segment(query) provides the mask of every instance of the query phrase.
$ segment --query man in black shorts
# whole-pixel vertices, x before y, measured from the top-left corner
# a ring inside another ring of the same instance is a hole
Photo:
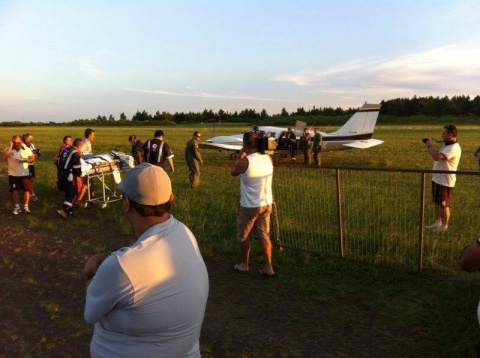
[[[30,197],[33,191],[33,184],[28,164],[34,161],[34,154],[30,149],[22,144],[22,138],[18,135],[14,135],[11,141],[3,153],[2,157],[7,161],[8,169],[9,189],[14,206],[13,214],[17,215],[22,212],[20,205],[18,190],[22,190],[24,194],[23,196],[24,202],[23,213],[30,213],[29,205]]]

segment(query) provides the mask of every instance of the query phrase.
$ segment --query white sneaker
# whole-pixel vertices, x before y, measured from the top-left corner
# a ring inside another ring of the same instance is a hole
[[[30,213],[29,207],[28,206],[24,206],[23,211],[23,212],[27,214]]]
[[[434,230],[441,226],[442,226],[442,224],[438,222],[435,222],[434,224],[426,226],[426,229],[430,230]]]
[[[431,231],[438,232],[443,232],[447,231],[448,227],[449,226],[445,226],[441,225],[436,228]]]
[[[36,194],[32,194],[30,197],[30,200],[33,201],[38,201],[38,196],[37,198]]]
[[[21,213],[22,211],[20,207],[15,206],[13,212],[11,212],[15,215],[17,215]]]

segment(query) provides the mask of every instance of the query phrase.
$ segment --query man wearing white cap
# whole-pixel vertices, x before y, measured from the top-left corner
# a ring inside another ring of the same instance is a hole
[[[173,196],[169,177],[162,168],[148,163],[142,163],[129,171],[119,187],[123,190],[123,209],[127,219],[133,227],[137,241],[131,246],[120,249],[110,254],[93,255],[87,262],[82,274],[87,283],[86,302],[84,316],[87,322],[95,325],[90,351],[92,357],[200,357],[199,338],[207,301],[209,287],[207,271],[194,236],[184,224],[176,220],[169,212]]]

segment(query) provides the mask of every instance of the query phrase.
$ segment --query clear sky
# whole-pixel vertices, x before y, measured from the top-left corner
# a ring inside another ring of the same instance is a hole
[[[280,113],[284,106],[288,112],[316,107],[359,107],[366,101],[373,103],[398,97],[471,95],[480,95],[480,1],[464,0],[197,0],[0,0],[0,121],[69,121],[112,114],[117,120],[123,111],[129,119],[139,110],[154,114],[157,110],[171,113],[222,109],[231,112],[254,108],[259,112],[264,108],[270,115]]]

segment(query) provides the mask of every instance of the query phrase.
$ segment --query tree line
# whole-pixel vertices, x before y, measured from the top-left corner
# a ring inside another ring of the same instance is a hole
[[[173,113],[156,111],[153,116],[144,110],[136,112],[131,119],[132,122],[148,122],[153,121],[170,122],[178,124],[182,123],[221,122],[235,122],[256,121],[261,123],[267,120],[289,117],[333,117],[351,115],[359,108],[351,108],[347,109],[327,107],[314,107],[310,109],[299,108],[295,111],[289,112],[283,107],[280,114],[269,115],[264,108],[259,113],[254,109],[246,109],[231,113],[222,109],[215,111],[206,109],[202,112],[177,112]],[[380,102],[381,106],[380,115],[399,117],[424,116],[436,117],[451,116],[471,116],[480,117],[480,95],[476,95],[472,100],[469,96],[461,95],[450,98],[446,96],[440,98],[431,96],[427,97],[399,98]],[[95,120],[109,122],[116,121],[111,114],[108,118],[99,116]],[[129,121],[124,113],[120,113],[119,121]]]
[[[245,109],[241,111],[229,112],[222,109],[216,111],[204,109],[203,112],[179,112],[171,113],[157,110],[153,115],[144,110],[136,112],[130,120],[123,111],[117,120],[111,113],[108,117],[99,115],[95,118],[77,119],[64,124],[73,125],[84,125],[88,124],[103,125],[136,125],[147,124],[151,122],[160,122],[165,125],[187,123],[211,123],[216,122],[243,123],[248,122],[260,124],[268,123],[273,125],[289,123],[296,119],[301,119],[310,122],[323,118],[338,118],[342,120],[347,116],[352,114],[359,108],[350,108],[346,109],[327,107],[314,107],[310,109],[300,108],[289,113],[284,107],[279,114],[269,115],[264,108],[259,112],[254,109]],[[437,96],[405,98],[398,98],[380,102],[381,106],[380,115],[395,117],[409,117],[420,116],[434,118],[449,116],[454,116],[480,118],[480,95],[476,95],[472,100],[470,96],[461,95],[450,97],[446,96],[442,97]],[[27,123],[18,122],[3,122],[2,125],[23,125]],[[32,124],[47,124],[58,125],[59,123],[50,122],[46,123],[29,123]]]

